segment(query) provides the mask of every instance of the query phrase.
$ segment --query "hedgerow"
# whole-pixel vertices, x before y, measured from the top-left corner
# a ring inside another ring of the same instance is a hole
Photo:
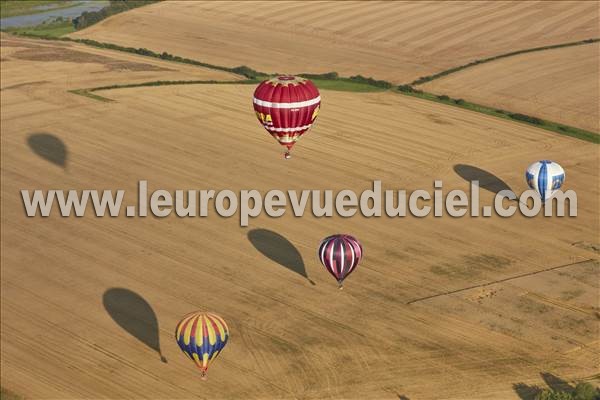
[[[109,5],[97,11],[85,11],[78,17],[74,18],[72,22],[75,29],[78,30],[85,28],[94,24],[113,15],[136,8],[157,2],[157,0],[110,0]]]
[[[489,62],[503,58],[509,57],[521,54],[545,50],[562,48],[565,47],[581,45],[592,43],[599,42],[600,38],[593,38],[580,41],[559,44],[519,50],[482,59],[475,60],[469,63],[448,69],[432,75],[421,77],[413,81],[410,85],[419,85],[442,77],[459,71],[480,64]]]

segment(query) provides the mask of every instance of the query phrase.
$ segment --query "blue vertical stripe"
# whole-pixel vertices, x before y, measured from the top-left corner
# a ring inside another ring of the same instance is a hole
[[[546,200],[546,195],[548,176],[547,164],[546,160],[541,162],[541,167],[538,176],[538,190],[540,194],[541,198],[543,202]]]
[[[188,351],[192,357],[193,360],[193,355],[191,354],[198,354],[197,342],[196,331],[197,325],[199,322],[199,318],[200,317],[196,316],[193,323],[192,322],[192,327],[190,339],[190,343],[188,347]]]
[[[208,354],[210,359],[211,349],[211,345],[209,342],[208,327],[205,335],[204,333],[204,329],[205,325],[209,323],[207,315],[202,317],[199,317],[199,325],[201,322],[201,330],[203,338],[203,342],[201,347],[201,351],[199,355],[202,361],[202,359],[204,354]]]

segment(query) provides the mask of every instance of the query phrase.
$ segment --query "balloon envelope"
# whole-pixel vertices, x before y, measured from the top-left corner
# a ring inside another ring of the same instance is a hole
[[[175,333],[175,338],[180,348],[195,364],[200,369],[203,379],[211,362],[215,360],[227,343],[229,336],[229,330],[227,325],[221,317],[213,313],[195,312],[185,316],[177,325]]]
[[[548,160],[543,160],[533,163],[528,167],[525,175],[529,187],[537,192],[543,202],[551,198],[561,187],[564,182],[565,176],[565,171],[558,163]]]
[[[337,280],[341,289],[344,279],[353,272],[362,258],[363,254],[362,246],[357,239],[350,235],[340,234],[336,234],[323,239],[319,247],[318,254],[320,261],[330,274]]]
[[[259,121],[262,125],[279,143],[287,148],[286,159],[289,155],[289,152],[298,139],[309,130],[319,113],[321,100],[319,92],[315,85],[309,80],[301,77],[291,76],[278,76],[260,83],[254,93],[253,100],[254,110]]]

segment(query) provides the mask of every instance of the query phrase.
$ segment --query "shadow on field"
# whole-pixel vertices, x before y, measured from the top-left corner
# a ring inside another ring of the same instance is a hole
[[[542,372],[541,375],[544,381],[549,388],[555,391],[567,391],[572,392],[575,388],[572,386],[567,382],[561,378],[551,373],[546,372]]]
[[[548,372],[541,372],[540,375],[549,389],[556,392],[562,392],[571,393],[575,391],[575,387],[571,385],[560,377]],[[522,383],[513,384],[513,388],[521,400],[533,400],[541,393],[543,389],[536,385],[529,385]]]
[[[469,182],[476,180],[479,181],[479,186],[482,188],[492,192],[497,193],[503,190],[511,190],[510,186],[502,180],[489,172],[474,166],[462,164],[456,164],[454,167],[454,171],[465,180]]]
[[[48,133],[32,133],[27,139],[27,143],[34,153],[35,153],[44,159],[63,168],[66,168],[67,156],[67,150],[66,146],[60,138]]]
[[[152,349],[158,352],[162,362],[168,362],[162,354],[160,346],[158,320],[151,306],[140,296],[136,293],[127,289],[121,288],[111,288],[104,293],[103,298],[103,304],[107,312],[118,325],[133,336]]]
[[[313,285],[316,284],[308,277],[303,260],[299,252],[292,243],[291,243],[284,237],[275,232],[264,229],[253,229],[248,232],[248,239],[256,249],[268,258],[276,262],[290,270],[304,277]]]
[[[528,385],[524,383],[517,383],[513,385],[513,389],[519,397],[520,399],[525,400],[534,400],[537,395],[541,392],[541,388],[535,385]]]

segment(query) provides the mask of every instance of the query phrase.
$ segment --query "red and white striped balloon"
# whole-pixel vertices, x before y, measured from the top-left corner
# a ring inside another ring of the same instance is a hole
[[[344,234],[336,234],[323,239],[319,247],[318,254],[320,261],[330,274],[338,281],[340,290],[343,284],[343,280],[355,270],[363,255],[363,251],[362,246],[358,240],[352,236]]]
[[[319,113],[321,100],[318,89],[310,80],[294,76],[280,76],[261,82],[254,92],[253,103],[258,120],[263,126],[279,143],[287,148],[285,157],[290,159],[290,152],[293,146],[300,137],[309,130]]]

